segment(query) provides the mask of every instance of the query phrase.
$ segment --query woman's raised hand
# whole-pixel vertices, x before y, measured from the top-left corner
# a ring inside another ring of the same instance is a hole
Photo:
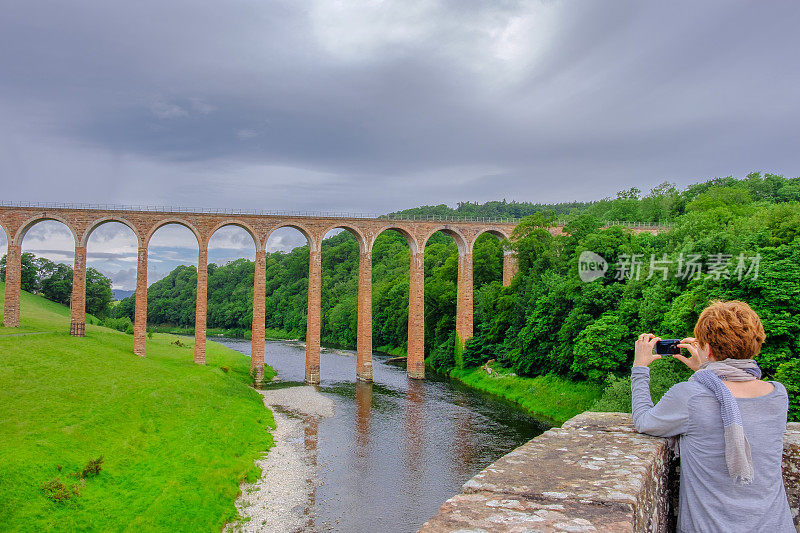
[[[673,357],[680,360],[688,367],[694,371],[697,371],[702,364],[707,360],[706,354],[701,349],[697,340],[693,337],[691,337],[682,339],[680,343],[676,346],[687,349],[690,353],[692,357],[687,357],[681,354],[674,354]]]
[[[635,351],[634,366],[642,366],[647,367],[654,361],[661,358],[661,355],[653,353],[654,345],[661,339],[649,333],[645,333],[639,336],[635,344]]]

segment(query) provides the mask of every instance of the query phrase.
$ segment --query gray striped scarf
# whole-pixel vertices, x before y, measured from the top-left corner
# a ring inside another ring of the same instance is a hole
[[[744,432],[741,414],[735,398],[722,381],[749,381],[761,378],[761,370],[753,359],[729,359],[704,363],[691,378],[709,389],[720,403],[721,413],[724,428],[725,450],[725,458],[729,474],[736,484],[746,485],[752,482],[754,474],[750,445]]]

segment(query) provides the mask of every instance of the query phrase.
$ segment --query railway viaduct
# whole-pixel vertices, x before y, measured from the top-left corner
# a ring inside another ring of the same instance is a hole
[[[258,382],[263,378],[265,345],[266,244],[271,233],[282,227],[294,227],[306,237],[310,249],[307,316],[305,379],[309,383],[318,383],[320,378],[321,290],[321,242],[331,229],[347,230],[357,239],[360,249],[358,301],[356,374],[358,379],[372,381],[372,247],[378,235],[387,230],[397,231],[405,237],[411,250],[408,326],[407,371],[410,378],[424,378],[424,252],[426,243],[433,233],[441,231],[453,237],[459,250],[457,293],[456,332],[458,341],[463,343],[473,335],[473,274],[472,251],[476,239],[483,233],[489,233],[504,241],[510,238],[517,221],[450,219],[444,216],[436,219],[401,219],[361,216],[307,216],[167,208],[130,208],[114,206],[15,205],[0,205],[0,225],[6,232],[8,244],[3,324],[7,327],[20,326],[21,248],[25,233],[36,223],[46,220],[62,221],[72,233],[75,242],[70,333],[75,336],[83,336],[85,328],[86,249],[90,234],[101,225],[110,222],[122,223],[132,230],[138,241],[137,282],[135,294],[134,353],[142,357],[146,354],[148,245],[155,231],[166,224],[179,224],[189,229],[197,239],[199,251],[198,262],[194,362],[205,364],[206,341],[208,244],[213,234],[223,226],[238,226],[248,232],[256,245],[253,307],[251,368]],[[508,285],[517,271],[516,256],[507,249],[503,264],[503,284]],[[555,226],[549,230],[555,234],[562,232],[562,226]],[[653,228],[639,228],[634,231],[658,231]]]

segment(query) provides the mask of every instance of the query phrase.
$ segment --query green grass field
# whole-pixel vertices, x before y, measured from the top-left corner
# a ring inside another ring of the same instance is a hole
[[[23,292],[22,307],[22,328],[0,328],[0,530],[28,531],[57,530],[110,530],[217,531],[236,515],[234,503],[241,480],[253,480],[259,473],[253,462],[273,444],[268,430],[274,426],[271,412],[264,407],[260,395],[249,387],[249,358],[209,341],[206,366],[194,365],[191,340],[186,348],[171,344],[176,337],[158,333],[148,340],[146,359],[132,355],[133,336],[88,324],[85,338],[69,337],[69,309]],[[41,484],[56,477],[71,486],[79,481],[71,475],[102,454],[105,458],[100,475],[87,479],[78,495],[58,504],[47,498]],[[4,287],[0,283],[0,310]],[[16,333],[46,332],[29,336]],[[267,379],[275,373],[267,367]]]
[[[575,382],[552,375],[539,376],[531,378],[527,377],[511,376],[509,371],[494,364],[493,369],[500,372],[490,376],[481,368],[466,369],[462,370],[456,369],[452,370],[450,376],[469,386],[504,398],[518,404],[534,416],[546,418],[558,426],[570,418],[592,407],[593,403],[602,395],[603,385],[586,382]]]

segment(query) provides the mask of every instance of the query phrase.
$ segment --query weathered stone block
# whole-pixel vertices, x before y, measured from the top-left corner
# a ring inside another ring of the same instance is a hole
[[[783,472],[784,484],[786,488],[789,501],[796,528],[800,533],[800,423],[795,422],[787,424],[787,431],[784,439]]]
[[[462,493],[446,501],[436,516],[424,524],[420,530],[426,533],[458,531],[642,531],[665,532],[674,530],[679,478],[674,457],[665,439],[638,434],[633,426],[630,414],[585,412],[568,421],[560,428],[551,429],[501,458],[464,484]],[[783,475],[796,526],[800,529],[800,423],[789,423],[784,442]]]
[[[634,514],[623,506],[594,505],[571,501],[556,502],[528,500],[515,495],[484,492],[457,495],[446,502],[437,515],[422,526],[420,533],[440,533],[457,531],[470,532],[585,532],[594,531],[617,532],[630,532]]]
[[[494,492],[511,494],[534,501],[569,502],[619,508],[631,512],[633,517],[631,528],[637,531],[667,531],[670,520],[669,514],[667,473],[670,465],[671,454],[664,440],[638,434],[558,428],[550,430],[508,454],[464,484],[464,492]]]

